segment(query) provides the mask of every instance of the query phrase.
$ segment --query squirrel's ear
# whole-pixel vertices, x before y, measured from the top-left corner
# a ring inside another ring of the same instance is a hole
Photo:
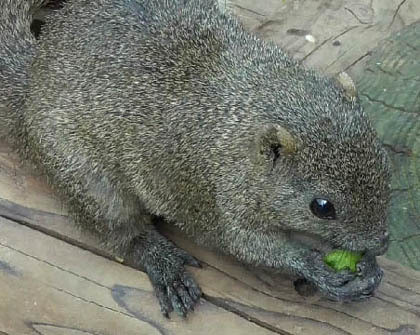
[[[340,87],[344,90],[345,98],[350,101],[354,101],[356,99],[357,95],[357,90],[353,80],[352,79],[346,72],[341,72],[341,73],[337,75],[336,80]]]
[[[267,126],[264,126],[258,130],[254,138],[252,154],[255,158],[255,162],[260,164],[269,161],[275,166],[276,162],[281,158],[293,155],[297,149],[297,143],[294,137],[284,127],[277,125],[271,125]]]

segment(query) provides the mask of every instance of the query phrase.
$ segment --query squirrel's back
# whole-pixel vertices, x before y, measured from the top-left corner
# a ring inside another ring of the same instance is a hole
[[[303,68],[275,45],[261,40],[245,31],[235,19],[222,13],[214,0],[188,1],[184,0],[166,1],[107,0],[72,2],[50,21],[41,39],[41,45],[35,65],[34,75],[43,87],[43,97],[37,96],[42,105],[39,113],[49,113],[51,104],[55,106],[52,119],[63,118],[87,124],[110,124],[117,118],[130,120],[133,128],[140,127],[139,132],[151,133],[149,137],[173,136],[196,123],[197,134],[192,131],[188,132],[189,139],[198,140],[205,134],[213,134],[210,141],[228,133],[240,141],[255,124],[283,122],[293,126],[299,123],[291,132],[301,132],[304,124],[317,126],[317,120],[330,111],[332,117],[342,118],[343,109],[353,113],[351,104],[343,104],[341,90],[331,81]],[[104,127],[84,136],[112,138],[121,141],[126,134],[118,134],[110,128]],[[152,119],[154,126],[147,126]],[[63,127],[70,124],[58,124]]]

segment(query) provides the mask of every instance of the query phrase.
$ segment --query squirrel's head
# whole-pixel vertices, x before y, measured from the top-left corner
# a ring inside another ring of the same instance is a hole
[[[307,117],[296,122],[295,118],[274,124],[259,126],[252,142],[251,161],[257,172],[255,182],[258,186],[255,193],[258,203],[265,203],[257,209],[261,216],[260,224],[265,231],[285,230],[297,235],[301,233],[313,236],[333,248],[357,251],[369,251],[377,255],[382,254],[386,251],[389,239],[387,228],[387,208],[390,196],[390,180],[389,163],[386,153],[377,140],[376,135],[367,118],[356,103],[348,103],[348,108],[316,115],[308,113]]]

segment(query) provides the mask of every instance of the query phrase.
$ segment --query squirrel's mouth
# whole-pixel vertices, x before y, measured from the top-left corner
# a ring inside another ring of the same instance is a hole
[[[289,239],[298,243],[309,250],[314,250],[318,251],[322,253],[327,253],[334,249],[338,248],[327,241],[326,241],[320,237],[314,234],[302,232],[294,231],[289,231]]]
[[[367,252],[375,256],[383,255],[387,251],[389,244],[389,240],[385,239],[383,243],[379,246],[372,248],[367,248],[359,246],[351,240],[343,240],[343,243],[339,245],[332,240],[328,240],[324,239],[317,235],[309,233],[303,232],[293,231],[289,231],[289,239],[298,243],[309,250],[319,251],[321,253],[326,254],[333,250],[343,250],[355,252]]]

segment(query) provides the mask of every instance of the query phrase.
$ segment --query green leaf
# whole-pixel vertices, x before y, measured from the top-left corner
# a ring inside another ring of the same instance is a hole
[[[347,269],[353,272],[357,272],[356,266],[362,257],[362,253],[359,253],[342,250],[334,250],[326,255],[324,258],[324,262],[333,269],[337,271],[341,271]]]

